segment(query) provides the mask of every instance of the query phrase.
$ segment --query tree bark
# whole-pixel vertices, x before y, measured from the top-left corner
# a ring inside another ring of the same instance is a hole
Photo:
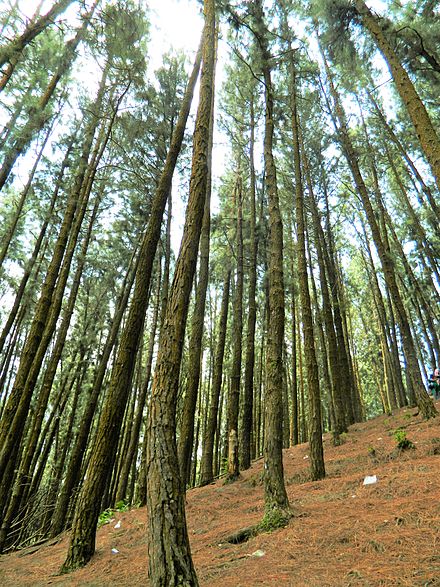
[[[256,179],[254,159],[255,129],[254,96],[250,97],[250,132],[249,155],[250,188],[249,195],[250,202],[249,219],[249,242],[248,301],[247,334],[246,339],[245,364],[243,391],[243,398],[242,421],[239,447],[240,455],[240,466],[243,471],[251,466],[251,456],[253,416],[254,375],[255,359],[255,338],[257,309],[256,304],[258,237],[256,226]]]
[[[157,246],[159,240],[163,214],[170,189],[174,170],[183,140],[186,123],[199,70],[201,56],[199,51],[184,97],[165,163],[153,201],[146,231],[142,242],[133,296],[125,327],[123,331],[106,399],[104,405],[89,465],[87,478],[80,492],[73,522],[71,539],[66,560],[63,565],[61,571],[68,572],[86,564],[93,555],[95,548],[96,527],[102,495],[105,489],[108,475],[113,469],[118,437],[123,419],[124,411],[131,385],[132,376],[140,337],[144,321],[152,269]]]
[[[203,63],[200,86],[200,97],[193,139],[193,153],[189,195],[182,241],[177,261],[163,328],[160,339],[147,426],[147,489],[149,576],[152,585],[156,587],[167,585],[197,586],[198,582],[192,561],[185,514],[185,492],[180,476],[175,433],[177,396],[186,322],[191,289],[196,267],[199,242],[202,227],[207,187],[210,134],[209,130],[213,103],[215,56],[215,0],[205,0],[204,7],[205,21],[203,47]]]
[[[201,463],[200,464],[200,485],[206,485],[212,482],[214,477],[213,460],[214,442],[217,426],[219,407],[219,401],[223,375],[223,364],[226,336],[231,272],[229,269],[226,274],[223,286],[223,293],[219,320],[217,344],[215,352],[212,383],[208,417],[205,434],[203,439]]]
[[[238,162],[234,191],[234,197],[236,220],[236,242],[235,246],[236,266],[236,280],[233,307],[232,348],[231,383],[228,396],[227,408],[228,460],[226,483],[236,480],[239,476],[238,433],[241,378],[242,352],[243,308],[243,243],[242,184],[240,162]]]
[[[300,150],[296,79],[294,68],[292,64],[291,71],[292,76],[291,99],[293,142],[293,153],[295,172],[295,207],[297,228],[298,250],[298,258],[297,258],[302,321],[304,340],[304,350],[307,373],[309,416],[309,439],[311,476],[312,480],[317,480],[325,477],[325,471],[322,440],[322,427],[319,376],[314,337],[313,318],[308,280],[306,249],[306,224]]]
[[[285,520],[290,517],[290,508],[284,481],[282,454],[282,425],[283,409],[282,405],[284,326],[285,314],[284,297],[283,250],[283,227],[279,204],[276,169],[273,154],[274,116],[273,111],[273,89],[271,76],[270,55],[267,41],[262,2],[258,0],[254,7],[256,34],[265,86],[265,120],[264,143],[264,161],[269,209],[269,240],[267,252],[268,264],[268,283],[269,305],[266,359],[266,369],[264,459],[265,515],[270,520],[273,516]]]
[[[207,186],[200,242],[199,280],[197,285],[188,354],[189,367],[186,391],[181,419],[180,435],[178,445],[178,455],[181,479],[185,488],[190,478],[191,453],[193,447],[194,433],[194,421],[200,382],[203,336],[205,315],[206,295],[209,279],[210,229],[211,174],[212,162],[213,126],[214,120],[212,107],[209,131],[209,152]]]

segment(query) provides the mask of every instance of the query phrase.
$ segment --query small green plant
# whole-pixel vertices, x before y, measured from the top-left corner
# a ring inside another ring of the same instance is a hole
[[[407,420],[411,420],[412,416],[410,413],[405,413],[403,417]]]
[[[100,527],[103,525],[110,523],[111,519],[113,518],[114,512],[115,510],[111,508],[107,508],[107,509],[100,513],[98,520],[98,527]]]
[[[401,428],[400,428],[394,431],[394,437],[397,443],[397,448],[401,451],[407,450],[410,449],[414,449],[416,448],[413,442],[407,438],[407,436],[406,431]]]
[[[221,459],[220,468],[220,476],[226,475],[228,471],[228,459],[225,457]]]
[[[126,500],[121,500],[116,503],[114,508],[108,508],[102,512],[99,516],[98,521],[98,527],[110,523],[110,522],[114,516],[115,512],[123,512],[128,511],[129,507]]]
[[[119,500],[115,505],[115,510],[121,512],[123,512],[128,511],[129,507],[127,501],[125,500]]]

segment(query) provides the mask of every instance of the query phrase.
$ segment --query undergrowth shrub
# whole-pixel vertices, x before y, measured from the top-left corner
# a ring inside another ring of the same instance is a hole
[[[99,516],[98,521],[98,527],[110,523],[114,516],[115,512],[123,512],[128,511],[129,507],[125,500],[121,500],[116,503],[114,508],[108,508],[102,512]]]
[[[394,437],[397,443],[397,450],[403,451],[416,448],[413,442],[407,438],[407,434],[405,430],[401,428],[399,428],[394,431]]]

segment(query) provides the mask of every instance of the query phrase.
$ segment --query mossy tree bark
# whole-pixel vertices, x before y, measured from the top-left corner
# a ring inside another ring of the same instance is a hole
[[[208,175],[209,141],[214,79],[215,51],[215,0],[205,0],[204,7],[205,20],[203,50],[203,62],[200,86],[200,97],[194,132],[192,166],[188,202],[184,230],[160,339],[147,425],[147,489],[149,576],[152,585],[158,587],[168,585],[197,586],[198,582],[192,561],[185,514],[185,492],[180,475],[176,442],[176,407],[180,368],[191,288],[195,272],[205,204]]]
[[[254,5],[255,33],[260,55],[265,87],[265,120],[264,143],[264,160],[269,209],[269,239],[267,252],[268,272],[268,303],[269,307],[267,337],[266,362],[266,387],[265,391],[266,403],[264,439],[264,462],[265,514],[269,520],[272,516],[278,516],[282,519],[288,518],[290,514],[289,503],[285,486],[282,456],[283,440],[282,428],[283,412],[282,402],[283,374],[284,323],[285,317],[283,256],[283,227],[279,204],[276,169],[273,154],[274,116],[273,109],[273,88],[271,76],[271,57],[268,45],[262,2],[258,0]]]

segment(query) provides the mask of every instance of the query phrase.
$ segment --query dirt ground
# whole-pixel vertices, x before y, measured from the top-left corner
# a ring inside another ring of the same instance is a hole
[[[220,587],[282,586],[301,587],[345,587],[440,586],[440,418],[424,422],[414,409],[404,409],[391,416],[385,415],[365,423],[353,425],[340,447],[332,447],[330,434],[324,436],[324,446],[327,478],[314,483],[308,480],[308,445],[304,444],[284,450],[285,476],[289,498],[295,514],[286,528],[256,536],[241,544],[229,544],[224,540],[231,534],[262,519],[263,511],[262,460],[256,461],[237,483],[224,486],[221,479],[210,486],[189,491],[187,497],[187,514],[193,557],[201,586]],[[96,554],[87,567],[67,576],[56,575],[67,551],[68,536],[64,535],[56,543],[5,555],[0,558],[0,586],[5,587],[36,587],[51,585],[103,587],[148,585],[146,543],[146,509],[138,509],[116,515],[113,521],[98,530]],[[399,453],[394,431],[401,426],[416,448]],[[365,477],[376,475],[376,483],[363,485]]]

